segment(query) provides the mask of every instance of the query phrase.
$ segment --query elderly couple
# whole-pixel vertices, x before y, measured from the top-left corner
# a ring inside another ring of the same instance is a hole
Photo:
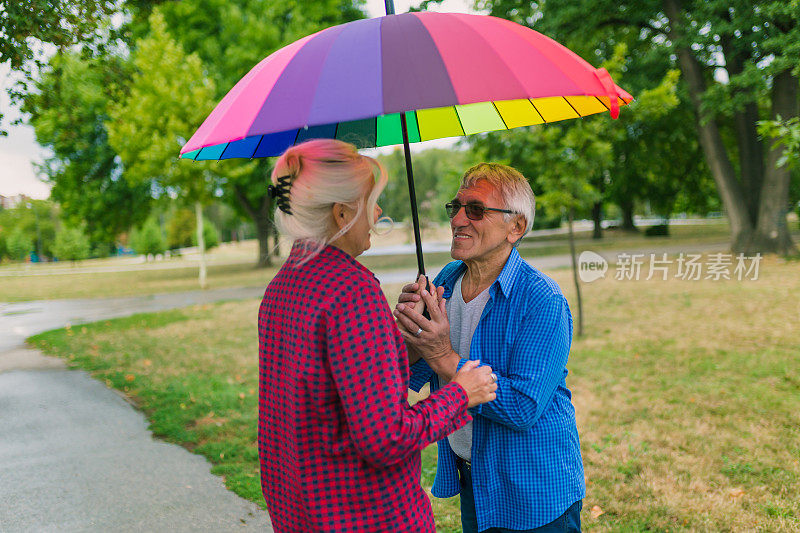
[[[511,167],[485,163],[467,170],[456,195],[446,207],[452,225],[452,258],[429,287],[420,281],[406,286],[393,313],[374,275],[354,259],[370,247],[370,233],[382,212],[376,201],[387,182],[386,170],[376,160],[359,154],[354,146],[334,140],[314,140],[290,148],[276,162],[270,190],[277,202],[276,220],[282,232],[295,241],[290,256],[267,288],[259,311],[260,367],[259,451],[263,494],[276,532],[435,532],[430,499],[420,485],[421,449],[438,440],[438,463],[432,495],[444,498],[459,494],[464,532],[580,532],[580,513],[585,484],[571,393],[565,383],[573,320],[566,300],[555,282],[523,261],[515,246],[534,223],[534,196],[526,179]],[[431,396],[411,407],[407,400],[408,387],[417,390],[429,382]]]

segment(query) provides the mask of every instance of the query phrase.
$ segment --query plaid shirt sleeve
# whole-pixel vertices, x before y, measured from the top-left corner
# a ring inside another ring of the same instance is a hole
[[[505,375],[496,371],[498,377],[496,399],[491,402],[474,407],[470,411],[493,420],[515,430],[526,431],[536,424],[562,379],[571,343],[570,320],[568,305],[563,295],[553,294],[525,316],[518,330],[518,336],[514,340],[508,369]],[[459,362],[459,369],[466,360]]]
[[[396,464],[430,443],[441,439],[470,420],[467,410],[467,395],[460,385],[453,383],[412,407],[407,402],[408,373],[407,354],[399,351],[397,339],[400,335],[379,284],[375,281],[363,289],[367,294],[344,303],[340,301],[326,310],[327,353],[332,377],[340,397],[351,437],[360,456],[369,463],[377,467]]]

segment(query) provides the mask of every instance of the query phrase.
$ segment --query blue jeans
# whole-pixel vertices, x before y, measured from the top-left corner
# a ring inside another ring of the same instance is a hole
[[[582,499],[573,504],[559,517],[549,523],[534,529],[526,530],[512,530],[504,528],[489,528],[480,533],[580,533],[581,529],[580,522],[580,513],[582,506]],[[461,461],[457,461],[458,465],[460,484],[461,519],[463,533],[479,533],[476,514],[474,496],[472,485],[471,468]]]

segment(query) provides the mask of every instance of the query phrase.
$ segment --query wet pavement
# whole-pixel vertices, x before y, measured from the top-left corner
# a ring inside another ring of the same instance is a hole
[[[74,324],[212,302],[260,297],[264,287],[212,290],[128,298],[38,301],[0,305],[0,533],[26,532],[184,531],[189,532],[272,531],[267,512],[225,489],[222,478],[211,474],[209,462],[181,447],[153,439],[144,416],[118,394],[82,371],[66,370],[64,362],[23,345],[26,338],[37,333]]]

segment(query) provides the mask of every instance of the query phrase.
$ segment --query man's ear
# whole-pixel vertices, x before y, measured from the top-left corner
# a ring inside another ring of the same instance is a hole
[[[511,231],[508,237],[508,241],[513,244],[523,237],[525,230],[527,226],[527,221],[523,215],[517,214],[512,222],[512,226]]]

